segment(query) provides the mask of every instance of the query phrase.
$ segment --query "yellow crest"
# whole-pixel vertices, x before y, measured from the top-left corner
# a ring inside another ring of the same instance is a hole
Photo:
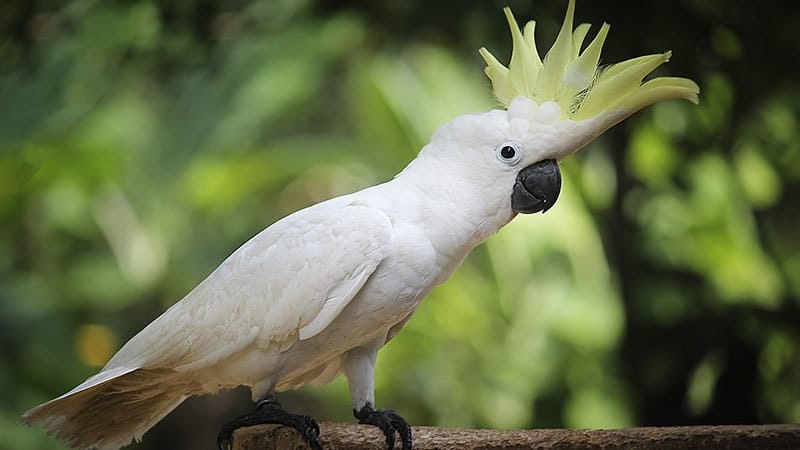
[[[534,39],[535,22],[529,21],[521,31],[509,8],[504,9],[512,34],[513,46],[511,61],[507,67],[502,64],[484,47],[478,51],[487,63],[485,71],[492,82],[495,96],[507,108],[516,96],[525,96],[540,104],[553,100],[561,109],[561,117],[576,120],[584,120],[608,111],[625,110],[633,112],[659,101],[674,98],[682,98],[697,103],[699,88],[691,79],[672,77],[658,77],[643,83],[643,79],[660,65],[668,61],[671,55],[671,51],[638,57],[608,66],[599,67],[600,54],[610,26],[605,22],[591,43],[581,52],[581,48],[590,28],[591,24],[582,24],[573,30],[574,0],[570,0],[565,19],[555,42],[542,61],[539,55]]]

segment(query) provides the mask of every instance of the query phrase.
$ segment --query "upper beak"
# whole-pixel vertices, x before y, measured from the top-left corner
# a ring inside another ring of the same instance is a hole
[[[561,184],[561,177],[557,162],[553,158],[535,163],[523,169],[517,175],[511,198],[512,209],[516,212],[526,214],[540,212],[545,212],[554,205],[559,196]]]

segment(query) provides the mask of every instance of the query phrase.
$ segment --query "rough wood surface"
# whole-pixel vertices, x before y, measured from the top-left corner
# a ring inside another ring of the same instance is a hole
[[[800,450],[800,425],[787,425],[748,425],[669,427],[660,428],[652,427],[608,430],[570,430],[558,429],[502,431],[493,430],[456,429],[433,427],[414,427],[414,450],[449,449],[619,449],[725,449],[729,450],[750,449],[771,450],[775,449]],[[385,450],[384,436],[375,427],[360,425],[330,423],[321,423],[321,439],[326,450]],[[285,427],[266,425],[240,429],[235,433],[234,450],[299,450],[308,448],[298,433]]]

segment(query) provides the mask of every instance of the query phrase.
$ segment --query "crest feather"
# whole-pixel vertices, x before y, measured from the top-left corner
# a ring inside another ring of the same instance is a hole
[[[687,78],[661,77],[643,83],[643,79],[671,57],[671,51],[634,58],[606,67],[599,66],[602,48],[611,26],[604,23],[590,44],[581,52],[582,47],[590,29],[591,24],[582,24],[573,30],[575,0],[569,0],[566,15],[555,42],[542,60],[536,46],[534,36],[535,22],[529,21],[522,32],[510,9],[506,7],[504,11],[512,36],[513,48],[511,60],[507,68],[501,63],[485,48],[478,50],[487,65],[485,72],[492,82],[494,94],[507,109],[515,97],[522,96],[529,98],[538,104],[551,101],[561,107],[561,117],[576,120],[589,119],[607,111],[626,110],[633,112],[661,100],[681,98],[697,104],[699,91],[697,84]]]

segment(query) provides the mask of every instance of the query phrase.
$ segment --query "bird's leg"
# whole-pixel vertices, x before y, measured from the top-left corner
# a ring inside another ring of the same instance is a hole
[[[240,428],[263,424],[279,424],[295,429],[305,438],[313,450],[323,450],[319,438],[320,430],[316,421],[311,416],[294,414],[285,411],[272,394],[256,402],[256,408],[255,412],[241,416],[223,426],[217,437],[218,450],[228,450],[232,447],[233,435],[234,431]]]
[[[348,379],[353,405],[353,412],[359,423],[376,426],[384,433],[388,450],[393,450],[395,445],[395,430],[399,433],[402,443],[402,450],[412,450],[412,433],[409,424],[398,414],[392,410],[374,408],[374,369],[378,350],[385,342],[385,336],[381,338],[367,345],[353,349],[343,355],[343,370]]]
[[[367,424],[377,426],[384,434],[386,438],[387,449],[392,450],[395,444],[395,430],[400,434],[403,450],[412,450],[412,432],[408,423],[398,414],[394,410],[388,409],[374,409],[371,403],[367,403],[359,410],[353,409],[354,416],[358,419],[360,424]]]

